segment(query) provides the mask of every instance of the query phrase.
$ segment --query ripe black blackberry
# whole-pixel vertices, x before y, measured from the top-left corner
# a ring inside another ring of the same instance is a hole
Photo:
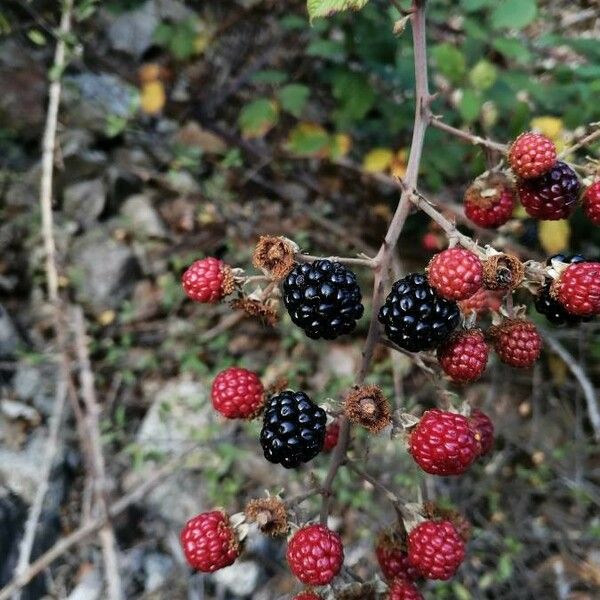
[[[293,322],[305,331],[308,337],[314,339],[322,338],[330,340],[351,332],[355,329],[356,321],[361,318],[364,309],[361,302],[362,296],[354,273],[339,263],[326,260],[317,260],[311,263],[297,264],[283,282],[283,301]]]
[[[407,276],[394,283],[392,289],[379,313],[379,320],[384,326],[387,337],[397,345],[409,351],[414,352],[433,349],[442,343],[458,325],[460,318],[460,312],[456,302],[447,300],[438,295],[428,283],[425,274],[415,273]]]
[[[287,390],[271,398],[267,403],[260,438],[261,445],[266,459],[274,463],[280,463],[286,468],[294,468],[314,458],[323,448],[326,429],[326,412],[311,401],[305,393]]]
[[[545,283],[539,294],[535,297],[534,306],[539,313],[544,315],[549,322],[554,325],[576,325],[582,322],[589,321],[591,318],[583,318],[571,314],[555,299],[551,295],[550,290],[552,283],[552,278],[547,278]],[[547,263],[549,266],[554,259],[560,262],[572,264],[586,261],[582,255],[567,256],[562,254],[556,254],[547,259]]]

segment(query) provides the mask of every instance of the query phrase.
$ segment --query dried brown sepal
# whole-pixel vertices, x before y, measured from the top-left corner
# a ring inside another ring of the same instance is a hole
[[[268,397],[279,394],[285,390],[289,389],[289,383],[288,379],[284,376],[279,376],[266,388],[265,393],[266,397]]]
[[[248,316],[260,318],[264,323],[270,326],[274,326],[278,320],[278,314],[276,309],[271,304],[248,298],[239,298],[231,302],[231,307],[238,310],[243,310]]]
[[[257,524],[262,533],[274,537],[285,536],[288,532],[290,528],[286,506],[282,500],[275,496],[266,498],[254,499],[249,501],[244,510],[245,515],[248,522]]]
[[[345,398],[344,411],[349,420],[366,428],[373,433],[377,433],[391,423],[391,413],[389,403],[378,386],[374,385],[365,385],[351,390]]]
[[[265,236],[261,236],[255,248],[253,255],[253,265],[264,273],[270,278],[276,281],[280,281],[288,274],[295,264],[295,256],[299,249],[295,243],[285,237]]]
[[[466,191],[464,198],[466,202],[471,203],[482,208],[490,208],[498,199],[506,188],[513,190],[514,186],[511,180],[504,174],[500,172],[487,173],[477,178]]]
[[[439,506],[433,502],[428,501],[423,504],[423,514],[429,519],[438,520],[436,519],[449,520],[454,525],[458,533],[465,542],[468,542],[472,533],[472,526],[468,519],[462,515],[459,511],[452,509],[446,509]]]
[[[225,296],[229,295],[235,291],[236,287],[235,278],[234,273],[231,267],[224,263],[221,268],[221,272],[223,277],[222,285],[223,295]]]
[[[375,546],[376,548],[381,547],[389,551],[397,549],[404,551],[406,551],[406,534],[401,530],[400,525],[395,525],[397,526],[385,529],[379,532],[377,536]]]
[[[523,282],[525,270],[522,263],[516,256],[508,254],[499,253],[490,256],[483,264],[484,278],[484,287],[490,290],[512,290],[517,288]]]

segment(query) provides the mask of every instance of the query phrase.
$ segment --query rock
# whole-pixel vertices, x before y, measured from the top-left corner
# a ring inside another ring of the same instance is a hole
[[[13,357],[17,351],[21,341],[20,337],[9,315],[2,305],[0,303],[0,359],[9,359]]]
[[[114,75],[105,73],[96,74],[92,73],[83,73],[75,76],[68,76],[64,78],[63,102],[66,109],[64,113],[69,127],[86,128],[99,133],[105,133],[109,117],[113,118],[128,119],[134,115],[136,108],[135,100],[138,96],[138,90]]]
[[[67,598],[67,600],[99,600],[104,586],[102,573],[97,568],[90,568],[81,578],[79,582]]]
[[[261,575],[261,568],[253,561],[238,561],[230,566],[215,572],[213,576],[215,582],[221,585],[233,594],[237,596],[249,596],[255,591],[258,586]]]
[[[40,412],[46,416],[51,414],[55,398],[56,382],[58,372],[58,368],[55,364],[31,365],[24,363],[20,363],[15,374],[13,381],[13,387],[15,398],[20,401],[30,403]]]
[[[165,0],[149,0],[138,8],[121,14],[112,22],[108,29],[108,37],[112,47],[117,50],[124,52],[133,56],[138,57],[154,44],[154,33],[158,25],[163,21],[168,19],[175,22],[194,17],[194,13],[182,3],[175,0],[163,1]]]
[[[77,182],[65,188],[63,196],[63,212],[68,216],[76,221],[83,227],[87,229],[94,224],[102,212],[104,208],[106,200],[106,193],[105,186],[102,179],[98,178],[93,180]]]
[[[146,555],[143,560],[144,580],[145,591],[148,593],[152,592],[163,586],[171,574],[174,568],[174,562],[172,558],[164,554],[154,552]]]
[[[208,398],[208,389],[202,384],[184,377],[161,386],[158,382],[147,383],[144,387],[144,397],[154,399],[139,429],[136,439],[141,451],[150,454],[171,454],[180,453],[188,447],[190,440],[210,422],[212,412]],[[191,470],[182,469],[178,474],[158,486],[148,495],[146,502],[152,509],[157,511],[167,522],[180,521],[180,516],[194,514],[202,510],[202,496],[200,492],[203,486],[203,477],[201,473]],[[129,481],[131,485],[144,478],[155,469],[151,463],[134,474],[135,480]],[[198,461],[206,462],[205,453]],[[190,465],[196,457],[190,457]]]
[[[31,208],[37,206],[39,199],[40,166],[36,165],[24,173],[20,173],[18,177],[10,184],[6,192],[5,197],[6,205],[10,207],[19,208]]]
[[[74,267],[77,280],[77,294],[78,300],[86,304],[97,313],[110,308],[118,308],[123,300],[129,296],[139,276],[140,270],[136,259],[132,251],[128,246],[113,239],[103,230],[93,230],[76,241],[71,250],[71,259]]]
[[[168,233],[165,226],[158,213],[152,205],[151,199],[147,196],[143,194],[137,194],[128,198],[124,203],[121,209],[121,213],[125,218],[127,223],[127,227],[134,235],[138,235],[163,239],[168,238]]]
[[[23,420],[34,426],[38,425],[41,421],[41,417],[37,410],[23,403],[7,399],[0,401],[0,410],[5,417],[10,420]]]

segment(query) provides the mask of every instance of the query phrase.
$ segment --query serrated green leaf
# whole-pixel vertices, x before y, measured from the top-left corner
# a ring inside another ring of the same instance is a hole
[[[317,17],[327,17],[339,12],[346,10],[360,10],[366,5],[369,0],[307,0],[307,5],[309,17],[311,21]]]
[[[267,133],[278,121],[278,107],[276,103],[269,99],[265,98],[261,98],[253,101],[243,107],[238,117],[238,123],[242,131],[242,135],[246,138],[252,138],[261,137]]]
[[[278,96],[282,109],[296,117],[299,118],[310,95],[310,90],[307,86],[300,84],[289,84],[280,89],[278,93]]]
[[[535,18],[537,14],[537,5],[536,0],[504,0],[495,7],[491,14],[491,26],[495,29],[522,29],[531,23]]]

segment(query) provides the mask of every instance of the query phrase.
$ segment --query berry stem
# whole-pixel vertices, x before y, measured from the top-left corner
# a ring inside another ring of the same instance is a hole
[[[317,260],[328,260],[330,261],[348,265],[356,265],[365,266],[370,268],[374,268],[376,264],[374,260],[369,258],[338,257],[339,256],[322,257],[304,254],[298,254],[294,257],[300,262],[311,262]]]
[[[416,104],[412,139],[405,180],[406,187],[401,186],[400,200],[383,242],[374,261],[374,283],[372,301],[372,313],[368,332],[362,354],[362,359],[356,384],[360,385],[364,382],[372,360],[374,349],[380,337],[380,329],[377,316],[383,301],[392,255],[412,206],[409,190],[416,188],[424,142],[429,116],[429,106],[431,99],[429,91],[426,40],[426,23],[425,14],[426,0],[413,0],[411,14],[415,75],[416,84],[415,89]],[[330,466],[323,485],[322,495],[323,499],[320,516],[322,524],[326,522],[329,514],[332,496],[332,486],[340,466],[346,462],[347,451],[350,443],[350,425],[347,417],[341,417],[339,441],[332,455]]]
[[[464,141],[469,142],[474,145],[480,145],[503,154],[507,152],[508,148],[506,144],[499,143],[489,139],[474,135],[468,132],[451,126],[445,123],[437,117],[431,114],[429,116],[429,124],[438,129],[446,132]]]
[[[559,160],[575,152],[585,146],[595,141],[600,138],[600,125],[594,131],[583,138],[578,142],[572,146],[564,149],[558,156]]]

